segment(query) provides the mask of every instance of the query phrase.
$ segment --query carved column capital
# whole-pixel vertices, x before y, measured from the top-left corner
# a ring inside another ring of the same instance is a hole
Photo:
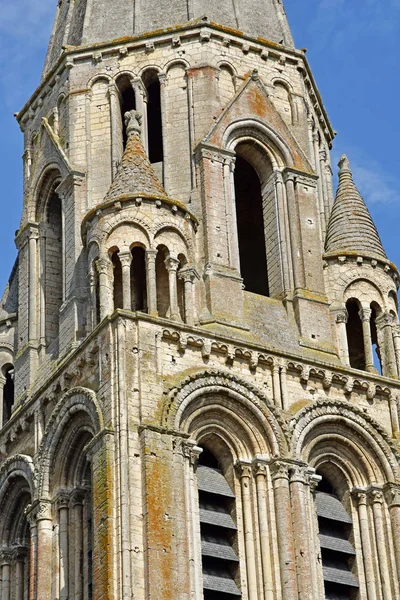
[[[183,454],[189,461],[192,467],[196,467],[200,456],[203,451],[203,449],[192,442],[185,442],[182,447]]]
[[[359,310],[359,314],[361,321],[368,322],[370,321],[372,313],[372,310],[369,308],[363,307]]]
[[[58,511],[59,510],[65,508],[69,508],[69,506],[71,498],[71,492],[68,490],[60,490],[62,491],[58,492],[54,500],[54,503]]]
[[[6,548],[5,548],[0,551],[0,565],[3,566],[9,566],[12,564],[13,558],[13,553],[12,549]]]
[[[88,494],[88,490],[86,488],[80,487],[82,488],[77,488],[72,491],[70,495],[70,503],[72,507],[74,507],[78,505],[83,505]]]
[[[180,263],[178,259],[173,257],[167,257],[164,262],[167,270],[170,272],[173,271],[177,272]]]
[[[389,508],[396,507],[400,507],[400,484],[392,483],[387,483],[384,489],[385,497]]]
[[[253,462],[253,471],[255,476],[257,477],[259,476],[266,477],[268,472],[268,465],[265,461],[257,460]]]
[[[342,323],[347,324],[348,320],[348,313],[346,309],[341,310],[343,311],[337,312],[336,317],[336,323]]]
[[[369,491],[369,495],[370,503],[373,504],[383,504],[384,500],[384,497],[383,490],[379,488],[373,488]]]
[[[28,555],[28,548],[25,546],[17,546],[12,549],[12,558],[14,562],[24,562]]]
[[[128,249],[127,251],[119,252],[118,255],[121,265],[122,268],[126,268],[124,267],[130,268],[132,261],[132,254]]]
[[[368,502],[368,494],[366,489],[364,488],[354,488],[351,493],[352,496],[358,507],[359,506],[367,506]]]
[[[95,260],[95,265],[98,273],[101,274],[108,275],[109,269],[111,264],[112,264],[108,257],[104,256],[101,256],[96,259]]]
[[[247,478],[245,479],[250,479],[252,475],[252,467],[251,462],[246,461],[242,460],[238,460],[235,465],[235,468],[239,478],[242,479]]]
[[[193,267],[186,266],[186,267],[181,268],[178,273],[178,278],[186,282],[195,283],[193,282],[197,279],[201,279],[196,269]]]
[[[274,481],[280,479],[284,479],[289,481],[289,473],[291,465],[290,463],[285,462],[281,460],[273,461],[270,466],[272,479]]]

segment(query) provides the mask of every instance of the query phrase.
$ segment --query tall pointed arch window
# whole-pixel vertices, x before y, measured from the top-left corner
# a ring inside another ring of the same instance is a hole
[[[354,600],[358,597],[359,585],[355,572],[355,559],[356,555],[353,537],[353,523],[349,512],[343,503],[338,493],[327,478],[323,476],[316,492],[316,502],[323,575],[326,600]]]
[[[204,600],[239,600],[241,596],[239,585],[239,563],[237,549],[237,527],[235,519],[236,508],[235,495],[227,479],[217,458],[207,447],[203,447],[197,468],[200,520],[203,585]]]
[[[236,146],[236,161],[234,177],[237,232],[241,276],[246,290],[264,296],[270,296],[270,283],[268,274],[267,253],[267,244],[273,241],[273,231],[268,231],[274,224],[274,209],[269,206],[274,195],[274,189],[269,184],[272,173],[272,168],[266,160],[262,160],[259,152],[254,145],[243,143]],[[263,180],[260,179],[259,172],[263,172]]]
[[[60,311],[63,299],[63,280],[62,267],[63,263],[62,218],[62,210],[61,201],[53,187],[53,190],[49,197],[46,207],[45,218],[46,225],[45,232],[45,242],[42,287],[45,310],[45,339],[47,347],[51,346],[57,339],[59,334],[60,315]]]
[[[347,315],[347,323],[346,327],[348,346],[350,366],[357,369],[365,370],[366,366],[364,347],[362,323],[360,316],[360,305],[357,299],[351,299],[346,303]]]

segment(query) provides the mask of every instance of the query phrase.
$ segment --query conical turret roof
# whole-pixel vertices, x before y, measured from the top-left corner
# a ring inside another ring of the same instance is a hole
[[[150,162],[141,140],[141,115],[137,111],[133,110],[125,114],[126,129],[128,138],[125,150],[113,181],[105,198],[105,202],[128,196],[151,196],[157,198],[166,198],[167,194],[157,177],[153,167]]]
[[[335,200],[330,217],[326,234],[325,251],[328,253],[349,252],[372,255],[385,259],[387,258],[377,230],[370,213],[363,199],[354,182],[348,158],[344,154],[339,161],[339,183]]]

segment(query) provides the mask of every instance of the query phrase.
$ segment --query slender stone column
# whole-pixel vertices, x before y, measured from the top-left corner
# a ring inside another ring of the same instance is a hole
[[[132,254],[129,250],[125,252],[120,251],[118,255],[121,263],[122,271],[123,300],[123,309],[128,310],[132,310],[131,289],[131,274]]]
[[[161,115],[162,140],[163,150],[163,182],[162,182],[168,195],[170,189],[169,182],[167,176],[167,167],[169,158],[168,141],[168,136],[165,131],[167,120],[166,92],[167,75],[164,73],[159,73],[158,77],[160,85],[160,93]]]
[[[391,579],[388,564],[388,558],[386,548],[386,534],[383,517],[382,509],[382,505],[384,501],[383,491],[379,489],[373,489],[370,494],[370,501],[372,506],[374,521],[376,541],[380,575],[381,577],[381,587],[383,596],[383,600],[392,600],[392,592],[390,582]]]
[[[96,261],[96,266],[99,276],[99,290],[100,312],[100,321],[102,321],[106,315],[110,312],[109,291],[110,272],[110,268],[111,264],[109,258],[105,256],[100,256]]]
[[[391,523],[393,541],[395,554],[397,575],[400,582],[400,484],[390,483],[385,486],[385,496],[389,511]]]
[[[275,173],[275,191],[278,210],[281,253],[283,276],[283,288],[285,292],[287,292],[293,289],[293,278],[291,264],[291,260],[289,248],[289,233],[286,221],[287,217],[285,207],[285,193],[283,180],[281,172],[277,170]]]
[[[117,90],[114,83],[109,85],[108,91],[110,106],[111,139],[111,149],[112,171],[112,179],[114,178],[117,168],[117,166],[122,156],[123,148],[122,139],[122,132],[117,114],[120,112],[120,108]]]
[[[372,313],[371,309],[366,307],[362,307],[359,312],[359,315],[362,322],[363,338],[364,346],[364,350],[366,365],[366,370],[370,372],[376,373],[376,369],[374,363],[372,347],[371,330],[370,321]]]
[[[29,316],[28,335],[30,343],[37,343],[37,265],[37,241],[39,237],[38,231],[36,227],[35,228],[31,226],[29,233]]]
[[[291,173],[286,173],[284,177],[287,197],[287,201],[290,232],[290,239],[292,255],[293,280],[295,289],[305,287],[304,266],[302,260],[302,241],[301,237],[299,217],[297,201],[295,191],[295,176]]]
[[[350,366],[349,352],[346,326],[348,321],[348,313],[346,309],[342,309],[344,310],[336,314],[336,322],[338,335],[339,349],[340,357],[342,361],[345,365]]]
[[[148,125],[147,102],[147,93],[140,78],[133,82],[133,88],[135,96],[136,110],[142,114],[143,122],[141,133],[142,135],[142,142],[147,154],[149,150],[148,137]]]
[[[397,371],[398,376],[400,376],[400,326],[396,319],[393,323],[392,334],[393,332],[393,340],[396,359]]]
[[[5,423],[4,422],[5,415],[4,414],[4,387],[6,383],[6,379],[0,372],[0,429],[2,428]]]
[[[22,547],[16,548],[13,552],[13,556],[15,567],[15,600],[24,600],[24,575],[25,565],[27,553],[27,548]]]
[[[149,249],[145,251],[146,261],[146,275],[147,295],[148,311],[149,315],[156,316],[158,315],[157,306],[157,299],[156,276],[156,264],[157,250],[153,249]]]
[[[69,594],[69,514],[69,495],[62,493],[57,497],[57,505],[59,517],[59,596],[60,600],[68,600]]]
[[[181,320],[179,308],[178,304],[177,285],[177,271],[180,263],[178,259],[172,257],[168,257],[165,261],[165,265],[168,272],[169,280],[169,303],[170,301],[168,317],[173,320],[179,321]]]
[[[272,369],[272,379],[273,387],[274,403],[278,408],[282,408],[281,399],[280,375],[280,366],[275,360]]]
[[[74,532],[74,600],[83,600],[83,578],[82,565],[83,543],[83,505],[85,497],[85,493],[81,490],[75,490],[71,498],[71,506],[73,514]]]
[[[383,362],[382,366],[384,371],[383,374],[388,377],[397,377],[397,364],[392,330],[393,324],[393,316],[389,313],[385,313],[376,319],[376,326],[382,333],[384,347],[380,348],[382,356]]]
[[[368,509],[367,494],[365,490],[356,489],[352,492],[358,507],[358,516],[361,538],[363,561],[368,600],[376,600],[376,583],[374,573],[374,568],[369,526],[368,517]]]
[[[249,600],[259,600],[258,596],[257,581],[257,575],[255,553],[255,544],[252,513],[252,500],[251,487],[252,471],[251,464],[243,462],[238,462],[236,466],[238,474],[240,479],[242,496],[243,518],[246,557],[248,596]]]
[[[234,189],[234,172],[236,159],[235,155],[224,160],[223,170],[224,178],[224,183],[225,205],[228,237],[229,259],[229,265],[240,273],[240,264],[238,244],[236,209]]]
[[[281,391],[282,409],[284,410],[288,410],[289,408],[289,397],[287,387],[287,366],[283,364],[280,368],[280,379]]]
[[[323,198],[324,209],[325,223],[327,224],[329,220],[330,208],[329,198],[329,194],[326,177],[327,177],[326,165],[327,159],[328,154],[325,148],[322,148],[319,153],[320,167],[321,178],[322,182]]]
[[[260,539],[263,580],[264,596],[264,600],[274,600],[274,585],[271,558],[270,525],[268,515],[267,502],[267,485],[266,481],[267,475],[267,465],[261,461],[257,461],[253,466],[255,475],[256,485]]]
[[[307,490],[309,471],[307,466],[293,465],[290,469],[290,485],[295,546],[299,600],[311,600],[314,596],[315,589],[317,584],[310,575],[311,565],[311,561],[315,562],[316,557],[311,554],[309,541],[312,536],[312,532],[310,526],[307,502]]]
[[[192,267],[183,267],[178,273],[178,277],[183,280],[184,284],[184,292],[185,314],[185,322],[189,325],[194,325],[196,320],[195,305],[195,297],[194,293],[195,289],[195,280],[200,278],[196,270]]]
[[[321,239],[323,240],[325,236],[326,226],[325,213],[324,209],[323,186],[321,172],[319,141],[319,135],[316,130],[313,134],[313,143],[315,160],[316,172],[318,176],[317,184],[318,194],[318,205],[319,209],[320,225]]]
[[[38,544],[36,515],[32,505],[28,505],[25,510],[25,514],[28,522],[30,526],[30,543],[29,566],[29,592],[28,594],[29,600],[35,600],[36,596],[36,588],[37,566],[37,542]]]
[[[274,492],[275,505],[278,542],[282,592],[282,600],[298,600],[298,593],[295,556],[290,497],[289,486],[289,464],[282,461],[276,461],[271,464],[271,470]]]
[[[202,574],[201,539],[200,527],[199,506],[197,490],[198,489],[196,472],[199,457],[203,450],[201,447],[196,446],[194,442],[188,441],[183,445],[183,451],[186,458],[186,468],[187,472],[186,483],[186,494],[188,507],[187,532],[188,530],[189,559],[191,566],[191,597],[195,600],[203,600]]]
[[[399,417],[399,401],[397,397],[391,397],[389,401],[390,413],[391,417],[392,429],[393,437],[397,437],[399,433],[400,428]]]
[[[1,592],[1,600],[10,600],[11,594],[11,569],[12,555],[11,551],[6,551],[6,550],[1,553],[1,577],[2,581]]]

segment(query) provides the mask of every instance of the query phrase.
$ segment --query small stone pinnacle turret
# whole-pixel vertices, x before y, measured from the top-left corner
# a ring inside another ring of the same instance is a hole
[[[381,258],[387,258],[375,225],[368,209],[361,195],[354,182],[349,160],[344,154],[338,163],[339,169],[339,183],[335,200],[329,222],[326,236],[325,251],[329,253],[343,253],[350,252],[371,255]]]

